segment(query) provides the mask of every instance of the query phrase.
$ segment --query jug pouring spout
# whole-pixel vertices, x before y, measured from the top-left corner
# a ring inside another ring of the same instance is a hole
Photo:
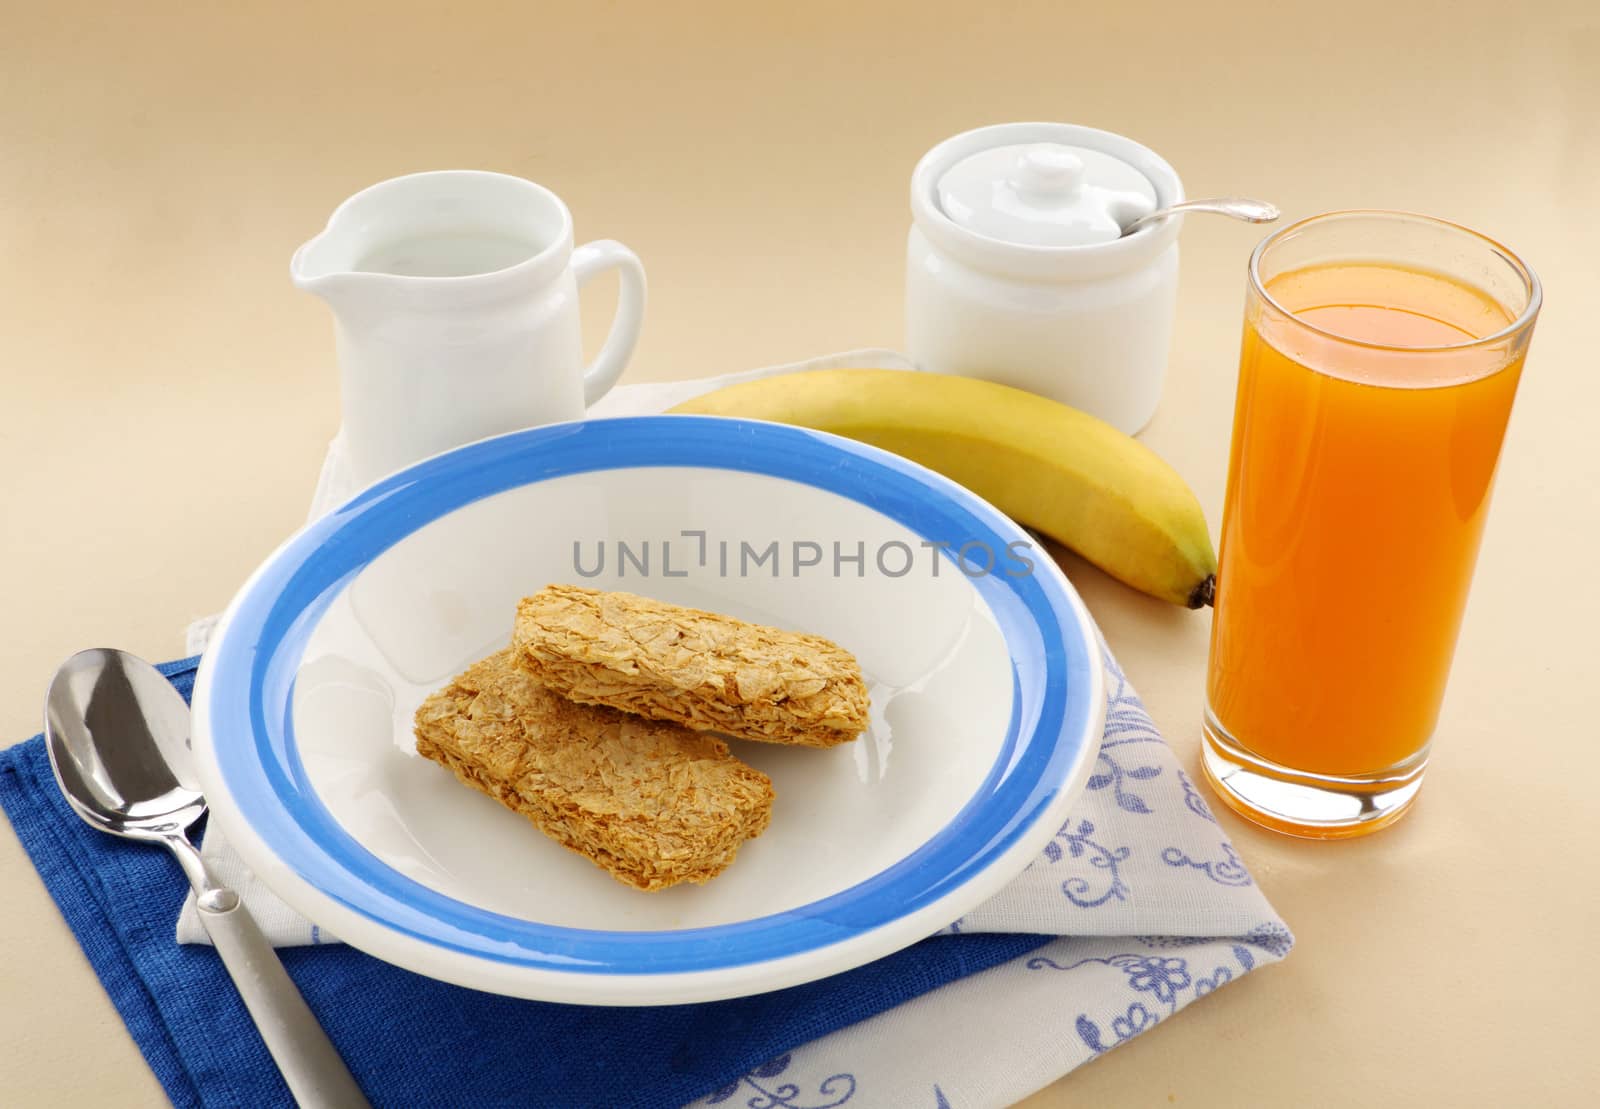
[[[378,275],[363,275],[350,268],[350,260],[339,257],[341,245],[334,241],[331,226],[303,244],[295,251],[290,260],[290,275],[293,286],[319,296],[336,308],[358,294],[363,284],[362,276],[371,277]]]

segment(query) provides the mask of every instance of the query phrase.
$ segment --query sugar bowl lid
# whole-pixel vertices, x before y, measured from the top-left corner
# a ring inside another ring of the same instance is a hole
[[[1156,209],[1158,202],[1155,186],[1143,172],[1113,155],[1086,147],[1050,142],[1037,142],[990,147],[965,157],[945,172],[936,185],[939,207],[951,221],[971,231],[1010,244],[1047,247],[1087,246],[1118,240],[1129,222]]]

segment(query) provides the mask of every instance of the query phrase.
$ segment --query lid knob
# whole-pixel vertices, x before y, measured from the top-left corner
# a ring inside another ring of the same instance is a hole
[[[1085,164],[1069,147],[1052,143],[1042,143],[1025,148],[1018,156],[1009,182],[1019,192],[1042,197],[1066,197],[1081,191],[1085,180]]]

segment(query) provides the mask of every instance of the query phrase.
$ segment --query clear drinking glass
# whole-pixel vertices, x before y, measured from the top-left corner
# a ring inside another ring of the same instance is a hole
[[[1251,258],[1207,687],[1202,766],[1224,802],[1252,820],[1288,833],[1323,838],[1365,834],[1398,819],[1420,789],[1481,537],[1499,452],[1542,297],[1536,275],[1509,250],[1468,229],[1434,218],[1398,212],[1348,211],[1313,217],[1271,235]]]

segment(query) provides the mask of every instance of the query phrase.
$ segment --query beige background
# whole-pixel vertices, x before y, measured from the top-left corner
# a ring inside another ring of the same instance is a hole
[[[1339,845],[1302,844],[1222,820],[1301,943],[1289,961],[1239,982],[1028,1101],[1027,1105],[1581,1104],[1600,1083],[1591,1035],[1600,982],[1596,955],[1600,726],[1596,334],[1600,334],[1600,18],[1587,3],[1344,2],[1217,5],[923,4],[282,3],[263,5],[2,3],[0,43],[0,741],[36,732],[41,695],[54,664],[77,648],[114,643],[155,659],[178,656],[185,621],[220,608],[253,566],[301,519],[338,406],[328,313],[287,284],[286,259],[347,193],[396,173],[449,166],[500,169],[552,185],[573,207],[580,237],[620,237],[645,259],[653,290],[633,381],[700,375],[862,345],[900,343],[907,177],[920,152],[956,130],[1009,119],[1068,119],[1129,133],[1167,155],[1195,196],[1237,191],[1273,199],[1292,217],[1349,205],[1422,209],[1481,227],[1524,253],[1548,291],[1512,428],[1429,783],[1414,815],[1376,839]],[[16,1105],[160,1104],[162,1095],[8,829],[0,834],[0,1091]],[[1246,256],[1254,230],[1199,217],[1185,231],[1181,312],[1165,403],[1146,439],[1191,481],[1215,524],[1221,501]],[[1162,607],[1071,561],[1067,568],[1192,774],[1208,616]],[[591,339],[607,314],[606,292],[588,304]],[[1307,588],[1357,590],[1359,580],[1306,583]]]

